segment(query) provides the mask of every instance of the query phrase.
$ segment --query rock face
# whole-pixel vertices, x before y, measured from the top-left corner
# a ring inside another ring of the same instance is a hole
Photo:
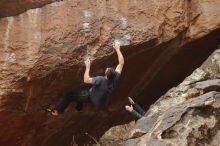
[[[62,76],[62,69],[74,68],[75,72],[72,76],[81,77],[81,67],[84,58],[89,57],[97,60],[110,55],[112,52],[111,46],[113,41],[120,41],[123,45],[130,46],[136,44],[151,42],[149,48],[144,48],[145,50],[170,40],[173,40],[182,34],[182,38],[178,47],[187,42],[187,38],[195,39],[205,35],[219,27],[220,18],[218,16],[219,1],[212,1],[208,2],[204,1],[193,2],[173,0],[164,2],[151,1],[147,2],[142,1],[138,2],[116,1],[98,1],[90,3],[87,1],[62,1],[53,3],[42,8],[34,9],[28,11],[15,17],[2,18],[0,22],[1,40],[1,67],[1,96],[13,92],[22,92],[24,87],[20,87],[30,81],[43,78],[56,71],[60,71],[60,76]],[[173,53],[178,51],[176,44],[174,49],[170,46],[173,51],[169,50],[170,54],[164,54],[168,59]],[[130,54],[134,55],[140,51],[128,49],[126,52],[131,52]],[[15,88],[15,83],[19,87]]]
[[[166,94],[161,97],[155,104],[153,104],[144,117],[137,121],[137,123],[126,130],[121,126],[117,127],[117,129],[124,129],[120,131],[120,135],[124,135],[124,137],[117,140],[112,140],[109,142],[109,136],[105,134],[101,139],[104,145],[109,145],[109,143],[113,143],[113,145],[140,146],[144,145],[157,146],[191,146],[198,145],[215,146],[219,145],[219,132],[220,128],[219,127],[220,121],[219,117],[220,109],[220,79],[218,79],[220,76],[220,50],[216,50],[210,57],[201,67],[197,69],[178,86],[169,90]],[[114,134],[117,135],[118,133]]]
[[[18,1],[0,1],[0,17],[5,17],[0,19],[0,67],[0,101],[1,121],[0,126],[1,130],[0,145],[59,145],[68,145],[74,134],[77,137],[78,132],[82,132],[92,131],[92,134],[98,137],[104,133],[95,131],[97,129],[106,129],[114,125],[128,121],[129,118],[120,119],[124,111],[120,108],[125,104],[126,98],[121,98],[130,95],[136,95],[145,90],[148,85],[154,80],[163,68],[182,50],[186,49],[188,43],[196,40],[212,33],[216,33],[212,43],[212,49],[216,49],[219,41],[218,37],[220,24],[219,10],[220,4],[219,0],[210,0],[212,1],[198,0],[191,1],[185,0],[179,0],[157,1],[153,0],[147,1],[108,0],[104,1],[100,0],[92,1],[82,0],[46,1],[47,0],[38,1],[26,0],[17,5]],[[68,92],[78,88],[82,85],[82,80],[84,69],[83,60],[87,58],[93,59],[92,75],[96,75],[103,71],[106,66],[112,66],[117,63],[112,47],[113,42],[122,44],[122,51],[126,58],[126,64],[128,65],[125,69],[126,74],[122,76],[119,89],[121,94],[116,94],[113,98],[113,104],[110,108],[111,113],[91,111],[91,107],[84,108],[86,112],[81,114],[77,114],[70,111],[55,120],[42,111],[43,108],[51,104],[55,104],[62,96]],[[191,58],[197,66],[202,60],[196,61],[193,56]],[[196,52],[196,56],[209,53],[211,49],[200,54]],[[90,125],[86,124],[89,118],[93,118]],[[203,46],[200,46],[198,52],[203,52]],[[144,63],[144,67],[139,66]],[[42,8],[35,8],[43,6]]]
[[[4,1],[0,1],[0,18],[10,16],[19,14],[29,9],[41,7],[49,3],[54,2],[59,0],[21,0],[23,1],[19,0],[6,0],[8,1],[2,0]]]

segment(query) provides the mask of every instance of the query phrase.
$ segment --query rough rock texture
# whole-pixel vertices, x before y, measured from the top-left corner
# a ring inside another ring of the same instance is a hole
[[[81,65],[84,58],[91,57],[97,60],[110,55],[112,52],[111,48],[112,42],[116,40],[121,41],[122,45],[137,44],[151,42],[150,47],[153,47],[157,45],[176,38],[182,34],[181,40],[179,45],[174,45],[166,54],[162,54],[167,60],[176,52],[180,46],[186,42],[185,36],[194,39],[205,35],[218,28],[220,23],[220,19],[218,16],[220,1],[199,1],[196,2],[172,0],[164,2],[162,1],[135,1],[131,2],[125,1],[97,1],[90,3],[87,1],[66,1],[57,2],[38,9],[33,9],[26,12],[15,17],[2,18],[0,22],[1,45],[1,78],[1,96],[13,92],[23,92],[24,86],[29,82],[36,79],[45,77],[56,71],[62,76],[64,69],[74,68],[74,72],[73,76],[77,77],[81,77]],[[142,50],[127,50],[130,54],[134,55]],[[53,84],[57,84],[61,79],[57,77]],[[160,57],[163,62],[166,63],[165,59]],[[66,81],[60,84],[66,84]],[[157,63],[154,65],[158,67]],[[146,50],[149,48],[143,48]]]
[[[215,146],[219,145],[220,141],[219,137],[220,131],[220,119],[219,117],[220,111],[220,50],[218,50],[213,53],[201,67],[197,69],[178,86],[169,90],[166,94],[161,97],[155,104],[153,104],[144,117],[138,120],[136,124],[126,129],[122,126],[119,126],[118,129],[122,129],[120,135],[126,136],[115,141],[113,140],[109,142],[109,137],[111,136],[106,135],[108,132],[102,137],[101,142],[103,142],[103,145],[115,145],[138,146],[150,145],[151,146],[195,146],[199,145],[210,146]],[[114,134],[114,131],[110,132]],[[108,143],[105,143],[106,140]]]
[[[217,37],[219,33],[220,19],[219,14],[220,0],[195,0],[191,1],[185,0],[170,0],[166,1],[158,0],[151,0],[147,1],[141,0],[135,1],[119,0],[98,0],[94,1],[84,0],[66,0],[52,3],[40,8],[27,10],[27,9],[45,5],[49,1],[31,1],[27,0],[15,6],[15,4],[21,1],[1,1],[0,17],[19,14],[20,15],[0,19],[0,67],[0,109],[1,113],[0,134],[0,144],[3,145],[63,145],[68,145],[73,135],[79,138],[79,131],[83,133],[89,131],[94,135],[98,137],[103,134],[104,130],[114,125],[128,121],[125,116],[123,119],[119,118],[124,113],[121,108],[125,103],[127,95],[137,95],[145,89],[177,53],[184,49],[184,45],[214,32]],[[127,68],[125,68],[126,75],[122,76],[120,94],[114,96],[113,101],[115,104],[111,106],[108,115],[106,112],[94,111],[88,106],[82,114],[74,113],[70,110],[65,114],[58,118],[54,119],[42,112],[44,107],[51,104],[54,104],[66,93],[81,86],[84,69],[83,60],[90,57],[93,61],[92,68],[92,74],[99,74],[107,66],[111,66],[117,62],[111,45],[118,42],[123,46],[122,51],[126,58]],[[212,49],[216,49],[216,44],[218,44],[219,36],[214,40]],[[145,66],[140,68],[140,61]],[[18,14],[26,9],[26,13]],[[90,118],[91,125],[87,123]],[[97,127],[91,126],[97,123]],[[199,50],[203,51],[203,46]],[[97,128],[102,130],[96,131]],[[193,60],[197,64],[197,60]],[[199,56],[199,53],[194,53]],[[137,72],[141,74],[136,75]]]

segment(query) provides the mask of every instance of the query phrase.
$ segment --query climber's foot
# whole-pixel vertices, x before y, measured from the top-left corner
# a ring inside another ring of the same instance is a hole
[[[60,115],[59,114],[57,110],[53,110],[51,113],[51,115],[56,116]]]

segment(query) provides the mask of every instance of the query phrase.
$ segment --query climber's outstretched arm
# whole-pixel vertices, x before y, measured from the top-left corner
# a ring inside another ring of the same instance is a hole
[[[121,74],[124,64],[124,58],[121,52],[120,47],[119,45],[115,45],[113,46],[117,54],[119,63],[116,68],[115,71],[116,71]]]
[[[86,69],[84,75],[84,83],[91,84],[92,84],[92,79],[89,74],[90,70],[90,68],[91,64],[89,59],[88,59],[83,63],[85,63]]]

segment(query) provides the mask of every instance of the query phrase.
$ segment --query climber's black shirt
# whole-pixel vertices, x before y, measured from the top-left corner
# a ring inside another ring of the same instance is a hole
[[[90,89],[90,100],[94,105],[100,107],[98,108],[103,108],[107,106],[109,102],[109,96],[115,89],[117,85],[118,81],[120,77],[120,75],[121,74],[117,73],[114,79],[109,83],[109,81],[103,76],[97,76],[92,78],[92,87]]]

